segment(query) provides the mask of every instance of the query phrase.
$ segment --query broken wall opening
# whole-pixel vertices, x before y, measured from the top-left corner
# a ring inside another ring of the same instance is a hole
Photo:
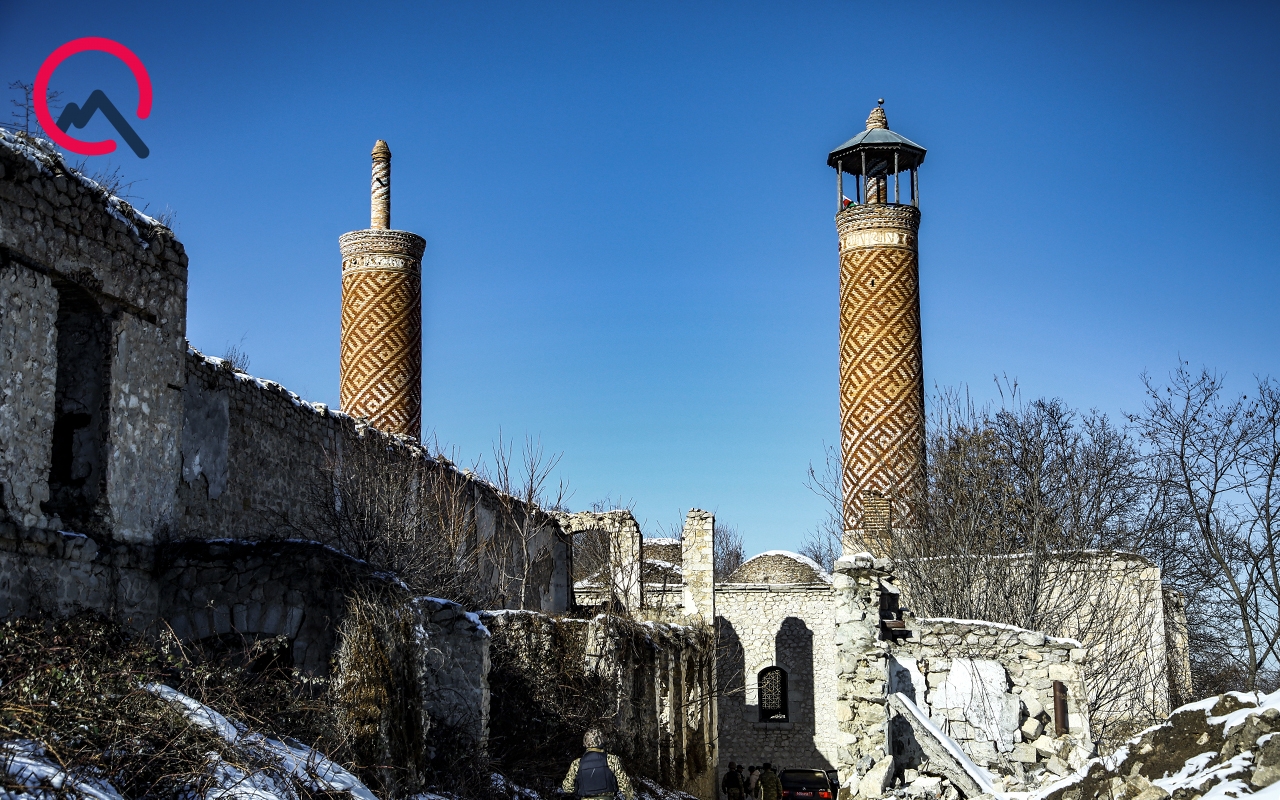
[[[49,477],[49,498],[43,505],[45,512],[58,516],[64,526],[82,532],[105,532],[107,515],[105,486],[109,401],[108,389],[111,353],[110,322],[103,308],[87,290],[66,281],[54,280],[58,297],[55,409]]]

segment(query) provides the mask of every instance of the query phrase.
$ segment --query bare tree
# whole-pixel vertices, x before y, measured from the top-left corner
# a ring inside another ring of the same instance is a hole
[[[326,463],[303,488],[305,517],[287,521],[288,527],[400,576],[415,593],[434,595],[473,607],[488,607],[494,599],[493,582],[488,574],[488,544],[478,537],[470,480],[442,455],[431,457],[422,451],[405,447],[370,429],[355,439],[342,441],[337,449],[327,454]]]
[[[838,446],[824,444],[824,462],[821,472],[810,462],[804,485],[825,501],[823,518],[806,534],[799,550],[800,554],[808,557],[830,572],[843,551],[843,500],[841,466],[841,453]]]
[[[1280,391],[1268,377],[1257,380],[1257,397],[1233,396],[1226,391],[1223,377],[1206,369],[1194,372],[1182,361],[1163,387],[1144,375],[1148,404],[1133,420],[1148,448],[1153,470],[1169,493],[1178,499],[1188,523],[1184,534],[1166,551],[1167,568],[1188,598],[1193,672],[1201,690],[1274,689],[1277,685],[1277,647],[1280,637],[1277,609],[1280,598],[1280,571],[1277,564],[1277,516],[1280,511]]]
[[[20,99],[11,99],[11,104],[14,108],[10,116],[9,125],[3,126],[21,132],[29,136],[47,140],[36,118],[34,96],[34,85],[20,80],[9,83],[9,89],[22,93]],[[60,107],[55,101],[63,95],[59,91],[49,91],[47,97],[50,113],[55,115]]]
[[[568,487],[562,479],[553,484],[551,478],[562,457],[562,453],[546,454],[539,439],[526,434],[518,460],[514,457],[514,442],[504,441],[500,431],[498,440],[493,447],[494,466],[491,473],[481,473],[499,490],[497,499],[500,510],[501,544],[494,554],[504,589],[509,590],[508,601],[518,608],[530,608],[535,575],[552,568],[552,549],[558,524],[549,512],[563,512]]]
[[[1091,655],[1088,688],[1097,730],[1103,739],[1113,739],[1169,711],[1165,644],[1143,633],[1158,629],[1165,602],[1155,566],[1140,554],[1152,542],[1165,541],[1172,519],[1165,494],[1146,476],[1146,462],[1131,435],[1098,412],[1077,413],[1058,400],[1022,401],[1014,384],[1006,384],[1007,396],[999,408],[978,408],[962,393],[942,393],[934,402],[927,438],[928,474],[924,494],[914,500],[917,528],[894,530],[891,554],[909,605],[918,615],[985,620],[1081,639]]]
[[[715,520],[713,532],[715,557],[714,570],[714,581],[725,581],[741,566],[745,559],[745,553],[742,535],[735,526]]]

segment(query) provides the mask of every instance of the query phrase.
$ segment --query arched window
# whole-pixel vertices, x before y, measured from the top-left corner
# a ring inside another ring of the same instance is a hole
[[[758,690],[760,722],[784,722],[788,721],[787,696],[787,673],[779,667],[774,666],[762,670],[758,676]]]

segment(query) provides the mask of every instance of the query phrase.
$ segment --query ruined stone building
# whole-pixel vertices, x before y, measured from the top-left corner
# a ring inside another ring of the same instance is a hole
[[[886,551],[892,532],[914,525],[906,500],[924,481],[923,377],[917,248],[920,146],[892,131],[878,106],[863,131],[830,154],[839,177],[840,381],[846,551],[832,572],[797,554],[772,550],[749,559],[730,575],[715,576],[714,517],[693,508],[678,539],[646,539],[630,512],[559,514],[527,506],[421,448],[421,236],[390,228],[390,149],[379,141],[373,152],[371,227],[341,236],[341,411],[315,403],[191,348],[185,335],[188,256],[171,231],[67,168],[60,155],[32,140],[0,133],[0,616],[93,608],[141,631],[163,620],[182,638],[284,636],[296,667],[319,673],[342,669],[343,628],[350,593],[370,587],[400,598],[423,634],[414,680],[440,688],[421,712],[477,737],[519,737],[527,720],[490,716],[547,663],[571,662],[577,679],[613,688],[611,717],[624,752],[657,777],[709,799],[728,760],[835,771],[848,789],[875,798],[896,779],[932,786],[945,779],[968,797],[990,790],[994,779],[1024,787],[1079,762],[1092,750],[1091,653],[1071,639],[979,621],[918,618],[909,611]],[[499,600],[482,616],[442,600],[402,596],[404,587],[316,527],[344,502],[345,481],[389,473],[442,477],[454,490],[456,520],[484,558],[484,580]],[[1160,676],[1125,703],[1166,712],[1186,658],[1177,637],[1178,606],[1162,593],[1158,569],[1135,556],[1105,556],[1116,577],[1090,607],[1113,609],[1128,637],[1116,645]],[[616,616],[556,616],[607,604]],[[857,176],[853,200],[844,197],[843,175]],[[491,650],[509,659],[492,673]],[[573,542],[602,544],[594,556]]]

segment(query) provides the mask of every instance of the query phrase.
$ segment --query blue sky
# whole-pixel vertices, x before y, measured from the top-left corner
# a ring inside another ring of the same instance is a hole
[[[921,269],[926,379],[930,386],[968,386],[979,399],[994,395],[993,375],[1015,376],[1024,391],[1118,414],[1141,406],[1141,371],[1164,375],[1179,357],[1226,371],[1242,389],[1254,374],[1280,374],[1278,288],[1278,13],[1274,4],[782,3],[388,3],[366,13],[355,4],[173,4],[141,14],[98,3],[0,3],[0,81],[30,80],[51,50],[75,36],[108,36],[135,50],[156,86],[153,116],[135,126],[153,154],[140,161],[127,148],[101,160],[121,168],[140,204],[173,209],[191,260],[188,334],[194,345],[216,355],[242,341],[255,374],[281,382],[310,399],[337,405],[339,234],[368,226],[369,149],[383,137],[394,151],[393,226],[424,235],[425,425],[470,463],[499,436],[535,435],[557,453],[576,509],[608,495],[630,501],[651,535],[697,505],[742,529],[750,551],[795,546],[822,515],[822,503],[802,486],[806,466],[838,437],[835,184],[825,153],[860,129],[877,97],[884,97],[891,127],[930,149],[921,174]],[[126,69],[106,55],[84,54],[63,64],[51,85],[80,102],[96,87],[130,110],[137,95]],[[82,138],[112,135],[98,118]]]

